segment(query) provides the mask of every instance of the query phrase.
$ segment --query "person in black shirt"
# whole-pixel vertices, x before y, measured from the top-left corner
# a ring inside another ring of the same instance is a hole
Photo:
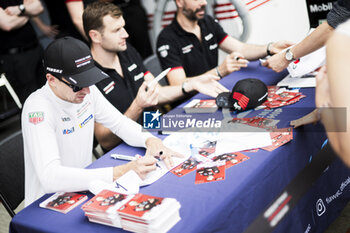
[[[44,82],[44,75],[41,62],[43,50],[39,43],[34,30],[29,21],[31,17],[39,15],[44,10],[39,0],[2,0],[0,3],[0,60],[1,72],[4,72],[8,80],[22,103],[24,103],[25,99]]]
[[[204,0],[200,1],[194,0],[176,0],[177,11],[176,16],[171,24],[161,31],[157,39],[157,47],[156,51],[162,67],[172,67],[167,77],[170,85],[177,85],[187,79],[204,74],[214,74],[222,77],[232,72],[247,66],[249,60],[254,60],[269,55],[274,54],[291,45],[291,43],[284,41],[273,43],[266,45],[255,45],[243,43],[226,34],[220,25],[211,17],[205,14],[205,7],[208,3]],[[218,50],[219,48],[228,53],[229,53],[223,63],[218,66]]]
[[[152,48],[148,32],[148,21],[146,12],[142,5],[140,0],[108,0],[117,5],[122,10],[124,14],[125,24],[125,28],[129,34],[128,42],[133,45],[140,55],[144,59],[153,54]]]
[[[152,74],[145,69],[142,59],[135,49],[129,44],[125,42],[129,35],[124,28],[125,24],[121,10],[115,5],[111,3],[96,2],[87,6],[83,14],[83,23],[85,32],[91,44],[91,51],[94,59],[98,67],[110,76],[106,79],[96,85],[105,97],[120,111],[133,120],[137,121],[145,108],[152,107],[158,104],[164,104],[175,100],[183,96],[185,92],[196,90],[208,95],[215,97],[220,93],[228,90],[217,82],[219,78],[213,75],[209,75],[184,82],[182,85],[161,87],[157,84],[147,88],[148,83],[154,78]],[[95,135],[102,147],[106,149],[112,148],[116,145],[105,144],[111,139],[105,140],[98,135],[104,135],[105,128],[96,124],[95,129]]]

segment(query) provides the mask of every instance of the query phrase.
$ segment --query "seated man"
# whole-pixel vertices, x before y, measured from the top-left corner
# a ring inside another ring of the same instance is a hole
[[[107,101],[94,85],[98,81],[104,79],[107,75],[95,67],[88,47],[82,42],[71,37],[64,37],[51,43],[45,51],[43,59],[47,82],[43,87],[30,95],[24,105],[22,115],[22,128],[24,143],[25,171],[25,205],[27,206],[45,193],[61,191],[78,191],[87,190],[91,181],[95,179],[111,182],[130,170],[134,170],[141,178],[156,168],[156,159],[152,156],[160,156],[169,168],[172,164],[171,155],[178,155],[162,145],[162,141],[148,133],[142,132],[141,126],[123,115]],[[136,160],[120,166],[95,169],[83,169],[92,162],[92,147],[94,128],[94,121],[102,124],[123,139],[129,145],[147,148],[146,156]]]
[[[176,0],[177,12],[176,16],[171,24],[164,29],[159,35],[157,41],[157,54],[163,68],[170,67],[172,68],[167,77],[170,85],[178,85],[184,82],[184,80],[204,74],[213,74],[222,77],[243,67],[247,66],[249,60],[253,60],[277,53],[281,50],[291,45],[290,43],[282,41],[265,45],[254,45],[242,43],[225,33],[222,27],[211,17],[205,14],[205,7],[208,3],[204,0],[200,1],[194,0]],[[223,62],[218,67],[218,47],[229,54]]]
[[[83,15],[83,23],[85,32],[91,45],[91,52],[97,66],[111,77],[103,80],[96,85],[103,95],[121,112],[125,115],[136,121],[140,119],[141,114],[144,109],[160,104],[168,103],[181,97],[188,92],[195,90],[214,97],[223,92],[228,90],[217,81],[220,78],[213,75],[208,75],[183,82],[176,86],[170,86],[162,87],[155,85],[151,87],[147,87],[147,83],[154,78],[152,74],[145,69],[142,59],[135,49],[129,44],[125,42],[129,35],[124,28],[125,24],[121,11],[117,6],[110,3],[94,2],[85,9]],[[109,137],[100,137],[108,130],[96,123],[95,135],[102,147],[106,149],[110,149],[114,147],[118,140],[114,137],[115,144]],[[111,137],[115,136],[110,134]]]

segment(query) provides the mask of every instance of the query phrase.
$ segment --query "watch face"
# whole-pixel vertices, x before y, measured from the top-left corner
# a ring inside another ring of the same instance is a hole
[[[22,11],[22,13],[25,9],[24,5],[22,4],[20,4],[19,7],[20,11]]]
[[[289,49],[288,51],[287,49],[286,54],[285,56],[288,61],[292,61],[293,59],[293,55]]]

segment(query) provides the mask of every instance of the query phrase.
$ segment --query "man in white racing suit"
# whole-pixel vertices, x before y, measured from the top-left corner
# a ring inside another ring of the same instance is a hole
[[[46,73],[47,82],[42,88],[31,94],[25,102],[22,114],[22,128],[24,143],[25,169],[25,205],[28,205],[46,193],[62,191],[69,192],[87,190],[91,181],[95,179],[111,182],[132,169],[142,178],[149,172],[156,169],[156,160],[153,156],[160,156],[169,168],[172,164],[171,156],[177,154],[164,146],[161,140],[142,130],[141,126],[123,115],[106,100],[94,85],[108,76],[95,66],[88,47],[82,42],[71,37],[64,37],[51,43],[45,51],[43,62]],[[94,128],[94,121],[100,123],[124,140],[127,144],[137,147],[143,147],[147,149],[144,157],[120,166],[95,169],[83,169],[92,162],[92,151]]]

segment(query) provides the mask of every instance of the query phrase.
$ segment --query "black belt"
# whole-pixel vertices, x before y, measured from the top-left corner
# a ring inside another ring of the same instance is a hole
[[[33,43],[35,44],[28,45],[28,46],[12,48],[8,49],[0,50],[0,54],[5,55],[10,55],[22,53],[37,47],[38,45],[38,43]]]

